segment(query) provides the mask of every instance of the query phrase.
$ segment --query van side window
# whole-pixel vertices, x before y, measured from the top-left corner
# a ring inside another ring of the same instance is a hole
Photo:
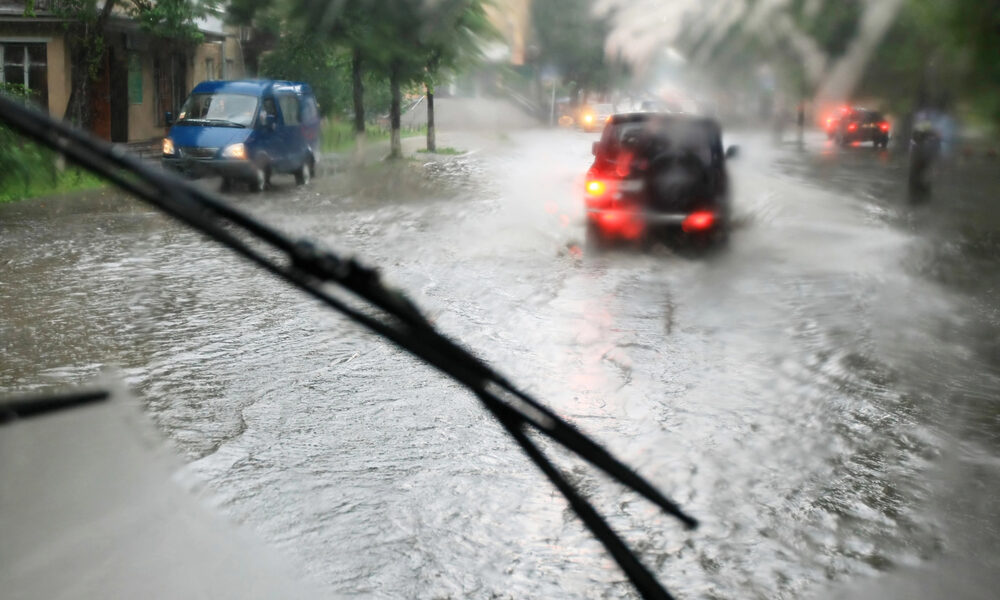
[[[275,103],[273,98],[269,97],[263,100],[260,113],[261,115],[260,119],[262,121],[265,114],[270,115],[277,117],[277,113]]]
[[[300,117],[299,102],[297,97],[293,95],[281,95],[277,97],[285,125],[296,125],[300,124]]]
[[[302,102],[302,119],[303,123],[313,123],[319,120],[319,115],[318,106],[315,98],[311,96],[306,96]]]

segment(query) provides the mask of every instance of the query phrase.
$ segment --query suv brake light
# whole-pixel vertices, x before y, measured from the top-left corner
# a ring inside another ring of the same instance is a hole
[[[881,131],[886,132],[888,132],[890,127],[888,122],[883,121],[879,123],[879,127]]]
[[[594,179],[596,180],[588,180],[586,184],[586,190],[588,194],[595,197],[604,195],[607,190],[607,185],[603,181]]]
[[[682,221],[682,231],[689,233],[705,231],[711,228],[715,222],[715,214],[711,211],[704,210],[691,213]]]
[[[849,132],[850,131],[854,132],[857,128],[857,124],[855,123],[850,123],[847,128]]]

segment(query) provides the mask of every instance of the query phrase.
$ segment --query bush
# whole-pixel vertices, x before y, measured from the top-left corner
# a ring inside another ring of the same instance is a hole
[[[102,184],[100,179],[79,169],[61,170],[57,168],[56,153],[25,139],[17,132],[0,123],[0,203],[64,191],[96,187]],[[0,84],[0,94],[26,103],[30,101],[29,91],[21,85]]]

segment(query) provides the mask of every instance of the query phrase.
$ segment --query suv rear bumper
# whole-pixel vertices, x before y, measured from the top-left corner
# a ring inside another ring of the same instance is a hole
[[[666,213],[650,211],[623,209],[624,208],[608,209],[604,209],[588,208],[587,214],[588,219],[595,220],[618,217],[641,222],[645,224],[654,225],[680,225],[688,215],[688,213]]]

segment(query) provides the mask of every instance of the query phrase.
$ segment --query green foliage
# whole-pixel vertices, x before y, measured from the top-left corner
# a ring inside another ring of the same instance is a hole
[[[314,88],[323,116],[341,116],[350,109],[352,100],[350,54],[322,36],[286,34],[279,39],[276,48],[262,57],[260,65],[260,75],[268,78],[304,81]],[[389,105],[389,91],[387,82],[376,74],[370,72],[364,76],[366,113],[370,115],[385,114]]]
[[[0,125],[0,172],[4,176],[0,180],[0,203],[79,189],[102,186],[102,180],[78,169],[69,169],[62,171],[56,170],[56,157],[54,153],[26,140],[22,136],[3,125]],[[0,94],[25,102],[29,102],[30,95],[28,90],[20,85],[0,84]]]
[[[465,154],[466,151],[457,149],[452,147],[440,147],[433,151],[425,149],[418,149],[417,153],[427,154],[430,153],[441,155],[460,155]]]
[[[322,134],[322,152],[327,153],[347,153],[354,149],[357,139],[351,123],[339,120],[329,120],[323,123]],[[384,127],[377,125],[366,129],[365,135],[366,143],[377,142],[384,142],[390,138],[390,131]],[[422,126],[414,129],[402,128],[401,137],[413,137],[426,134],[426,127]]]
[[[355,111],[355,126],[360,132],[372,104],[380,104],[383,82],[388,81],[390,127],[399,128],[401,91],[408,86],[423,85],[433,91],[440,71],[454,68],[479,54],[480,41],[493,34],[482,0],[437,0],[433,2],[418,0],[294,0],[281,7],[272,0],[236,0],[230,10],[231,18],[241,23],[253,23],[259,20],[279,21],[283,37],[275,56],[268,61],[267,70],[270,75],[294,72],[293,57],[303,55],[303,49],[313,45],[322,64],[303,78],[324,89],[322,93],[329,103],[328,114],[339,112],[332,106],[345,97],[345,86],[341,85],[343,56],[349,57],[351,68],[351,104]],[[398,135],[393,135],[391,156],[399,156]],[[310,42],[301,43],[285,40],[289,36],[298,36]],[[354,72],[364,73],[363,83],[353,79]],[[361,110],[362,98],[366,110]]]
[[[193,44],[202,42],[204,37],[198,28],[195,20],[209,14],[210,4],[193,0],[124,0],[126,9],[139,23],[143,30],[154,35],[174,40]]]
[[[594,16],[593,0],[547,0],[532,2],[531,13],[534,30],[533,42],[538,54],[531,59],[539,69],[554,69],[563,82],[573,89],[588,92],[606,92],[624,75],[625,65],[608,59],[605,52],[605,43],[609,30],[608,21]]]

